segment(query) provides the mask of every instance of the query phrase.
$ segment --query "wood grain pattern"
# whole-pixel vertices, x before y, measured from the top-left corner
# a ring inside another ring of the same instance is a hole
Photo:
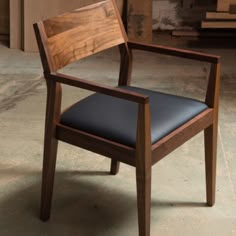
[[[62,68],[70,63],[98,52],[118,45],[124,43],[126,39],[124,37],[117,18],[117,14],[111,2],[109,1],[105,1],[98,4],[79,9],[79,10],[53,18],[44,22],[45,28],[48,37],[48,48],[58,69]]]
[[[47,35],[48,38],[64,32],[74,28],[81,27],[90,27],[90,24],[94,25],[94,22],[98,21],[98,24],[109,16],[109,14],[116,15],[114,14],[116,13],[112,12],[113,8],[110,4],[107,8],[107,6],[106,2],[101,2],[94,6],[95,5],[84,7],[85,8],[80,8],[71,12],[65,13],[61,15],[43,21]],[[109,21],[110,18],[106,19]]]

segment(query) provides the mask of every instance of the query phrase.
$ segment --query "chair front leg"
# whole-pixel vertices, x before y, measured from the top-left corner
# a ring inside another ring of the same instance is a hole
[[[47,91],[48,89],[47,100],[46,116],[45,127],[44,150],[43,164],[42,183],[41,195],[41,199],[40,220],[47,221],[50,217],[50,213],[52,198],[54,179],[56,162],[58,142],[56,138],[56,122],[59,118],[60,114],[61,102],[61,86],[53,81],[47,81]]]
[[[138,218],[139,232],[139,236],[150,236],[150,219],[151,199],[151,167],[150,167],[145,170],[142,169],[137,167],[136,170],[136,174],[137,194],[137,198]]]
[[[217,141],[218,119],[219,100],[220,82],[220,64],[218,63],[216,64],[212,64],[211,66],[209,78],[207,91],[206,98],[206,104],[210,107],[214,109],[214,113],[213,124],[204,130],[205,150],[205,163],[206,181],[207,203],[209,206],[213,206],[215,202],[216,175],[216,170],[217,148]]]
[[[111,161],[110,174],[113,175],[117,175],[119,171],[120,163],[119,161],[112,159]]]
[[[152,166],[151,161],[151,139],[150,116],[150,107],[149,103],[145,104],[140,104],[138,114],[136,148],[136,173],[137,195],[138,221],[139,227],[139,236],[150,236],[150,222],[151,200],[151,170]]]

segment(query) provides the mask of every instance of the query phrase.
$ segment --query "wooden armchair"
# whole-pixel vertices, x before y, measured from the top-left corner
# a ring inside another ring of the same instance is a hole
[[[44,150],[41,210],[40,218],[44,221],[48,220],[50,215],[58,140],[63,141],[105,156],[111,159],[111,174],[117,174],[119,169],[119,162],[123,162],[136,168],[139,236],[150,236],[151,169],[154,164],[198,133],[203,130],[205,134],[205,149],[207,205],[212,206],[215,201],[216,155],[217,135],[218,105],[220,74],[219,57],[211,55],[155,45],[148,45],[141,43],[128,41],[121,19],[113,0],[107,0],[38,23],[34,25],[37,40],[47,85],[47,99]],[[142,50],[208,62],[212,64],[204,103],[193,99],[165,94],[131,86],[132,56],[132,50]],[[114,46],[119,46],[121,54],[120,73],[118,87],[104,86],[81,79],[58,73],[59,69],[75,61]],[[72,105],[61,114],[61,83],[76,87],[96,92],[96,93]]]

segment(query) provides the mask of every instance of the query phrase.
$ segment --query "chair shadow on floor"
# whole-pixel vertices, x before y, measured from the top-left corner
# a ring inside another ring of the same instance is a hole
[[[205,207],[203,208],[207,207],[207,204],[203,202],[194,202],[188,201],[190,202],[181,201],[183,202],[173,201],[166,201],[162,202],[164,201],[154,200],[156,201],[152,201],[152,205],[153,209],[154,207],[162,209],[160,208],[171,208],[169,207],[178,208],[196,208]]]
[[[114,178],[119,178],[118,176],[114,177],[110,176],[108,172],[104,171],[57,171],[55,180],[54,193],[51,217],[48,222],[41,222],[39,218],[39,201],[41,182],[41,171],[35,171],[29,172],[27,169],[11,169],[7,170],[1,170],[0,176],[6,176],[10,179],[12,175],[20,175],[16,182],[12,181],[5,190],[5,197],[0,199],[0,235],[6,235],[10,236],[21,235],[27,236],[42,235],[55,235],[59,236],[68,235],[81,235],[85,236],[94,235],[99,236],[122,235],[122,233],[129,232],[125,235],[138,235],[137,220],[135,186],[130,186],[131,191],[121,191],[114,185],[108,187],[108,183],[114,181]],[[205,203],[185,202],[166,202],[160,201],[153,195],[152,202],[152,208],[170,210],[170,207],[198,207],[205,206]]]
[[[41,172],[29,172],[26,170],[10,169],[1,171],[0,176],[6,176],[9,180],[15,175],[19,176],[17,181],[18,185],[9,181],[10,184],[5,189],[4,199],[0,197],[0,235],[7,235],[11,236],[18,235],[73,235],[93,235],[100,236],[111,235],[112,230],[119,232],[119,228],[129,220],[129,218],[136,214],[136,203],[135,194],[133,197],[119,192],[114,188],[112,188],[96,181],[99,177],[112,181],[108,172],[102,171],[57,171],[55,180],[54,193],[51,216],[50,220],[46,222],[41,222],[39,218],[39,208],[41,181]],[[32,183],[32,179],[36,180]]]

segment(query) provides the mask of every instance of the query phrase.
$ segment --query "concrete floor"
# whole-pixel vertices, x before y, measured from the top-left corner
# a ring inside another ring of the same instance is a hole
[[[136,189],[134,168],[122,164],[119,175],[115,176],[108,175],[110,161],[105,158],[60,142],[59,149],[51,220],[44,224],[38,218],[40,192],[46,89],[44,80],[40,78],[42,73],[40,61],[37,54],[28,54],[15,50],[11,50],[0,44],[0,189],[0,236],[14,236],[18,235],[31,236],[65,236],[133,236],[137,235]],[[152,211],[151,236],[177,236],[181,235],[200,236],[236,236],[236,144],[236,53],[235,44],[213,40],[201,42],[197,40],[184,40],[167,37],[157,37],[156,40],[162,44],[189,48],[221,55],[222,59],[222,70],[219,133],[217,179],[216,205],[211,208],[206,206],[205,201],[203,134],[199,134],[153,167],[152,197]],[[207,64],[171,57],[137,52],[134,66],[133,85],[146,87],[155,90],[188,96],[203,99],[207,76],[209,69]],[[64,72],[110,85],[116,85],[119,65],[119,57],[117,49],[108,51],[67,67]],[[67,87],[63,87],[63,107],[89,94],[87,91]]]

